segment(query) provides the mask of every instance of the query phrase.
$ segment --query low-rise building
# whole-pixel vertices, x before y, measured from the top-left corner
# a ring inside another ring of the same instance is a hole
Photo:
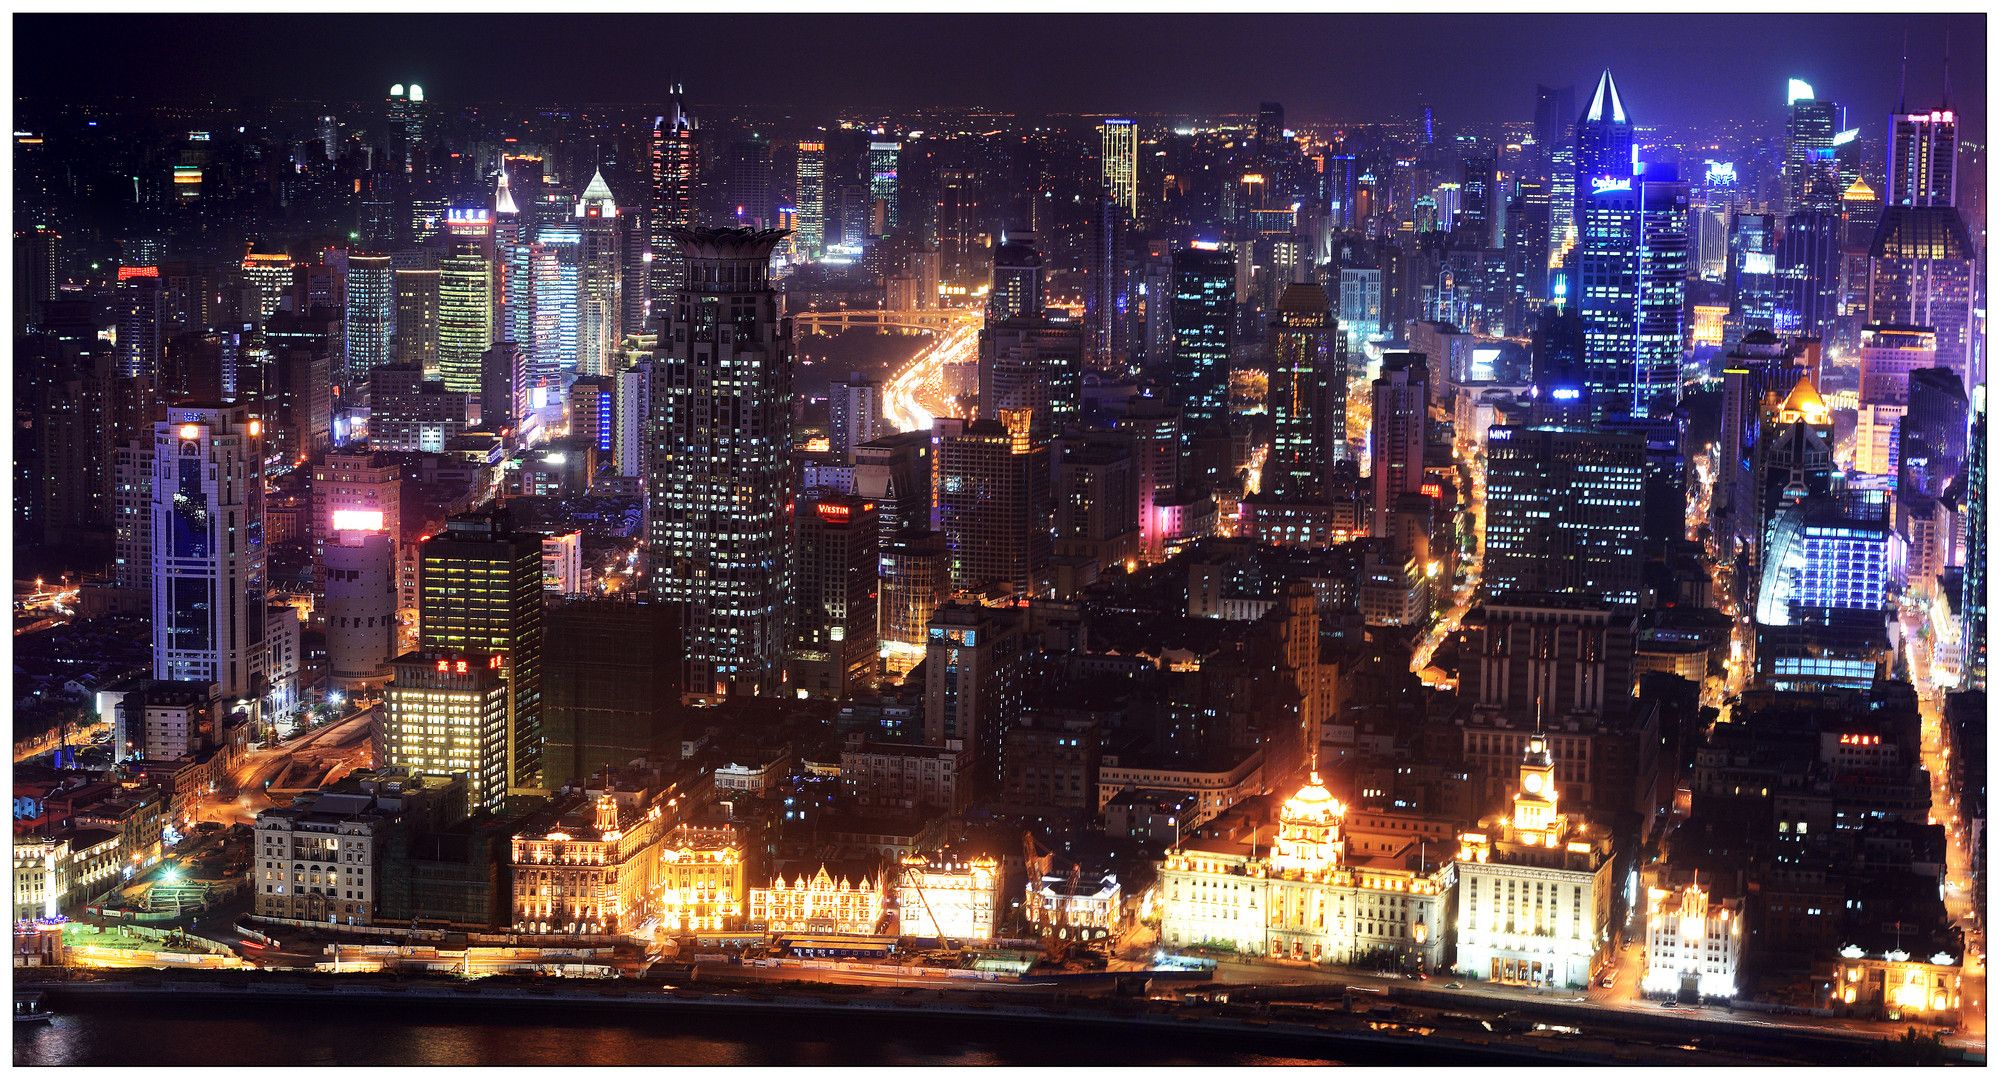
[[[1711,898],[1697,882],[1676,891],[1650,886],[1647,891],[1645,968],[1640,987],[1648,994],[1673,995],[1684,1001],[1735,998],[1744,945],[1744,912],[1741,898]]]
[[[957,857],[947,852],[934,857],[916,856],[904,859],[896,891],[901,934],[973,941],[992,941],[1001,899],[1001,875],[998,861],[988,856]]]
[[[1815,971],[1816,1005],[1842,1015],[1956,1026],[1962,1018],[1962,958],[1946,951],[1925,958],[1897,947],[1881,953],[1865,952],[1860,946],[1848,945],[1840,951],[1838,959],[1818,965]]]
[[[619,791],[608,777],[601,784],[560,798],[554,806],[514,836],[512,844],[513,927],[517,932],[611,935],[631,934],[656,914],[660,900],[659,881],[663,866],[659,850],[668,827],[664,806],[645,789]]]
[[[736,930],[741,926],[746,910],[747,881],[741,841],[732,827],[707,828],[683,824],[667,835],[661,846],[660,886],[661,890],[660,925],[662,934]]]
[[[255,913],[264,917],[356,925],[371,925],[376,906],[378,839],[389,820],[366,794],[322,793],[289,807],[275,807],[258,814],[254,847]]]
[[[1191,764],[1175,761],[1138,759],[1111,754],[1103,755],[1098,767],[1097,804],[1100,810],[1118,793],[1129,788],[1144,793],[1168,795],[1191,794],[1199,800],[1189,827],[1205,823],[1244,799],[1264,792],[1264,751],[1259,747],[1231,760]]]
[[[950,740],[943,747],[872,741],[853,736],[840,756],[840,776],[843,792],[863,806],[934,806],[956,814],[963,812],[969,800],[969,776],[971,754],[960,740]]]
[[[858,864],[830,867],[824,862],[801,862],[777,867],[768,886],[749,889],[748,929],[770,932],[873,934],[879,930],[883,915],[885,884],[883,876]]]

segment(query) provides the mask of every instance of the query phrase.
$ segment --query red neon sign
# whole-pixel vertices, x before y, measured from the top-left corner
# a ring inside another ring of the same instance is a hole
[[[850,519],[852,511],[850,507],[839,504],[819,503],[817,507],[817,512],[822,519],[830,523],[845,523]]]

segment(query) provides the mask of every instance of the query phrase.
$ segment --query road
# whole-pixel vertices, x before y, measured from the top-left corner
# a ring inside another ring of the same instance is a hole
[[[196,810],[197,820],[234,824],[254,824],[256,814],[273,806],[265,785],[281,777],[297,753],[342,746],[366,734],[369,711],[362,710],[330,724],[306,732],[289,741],[249,751],[231,770],[230,785],[237,791],[233,799],[205,804]]]
[[[883,390],[884,414],[899,432],[929,430],[938,411],[948,407],[948,396],[944,393],[942,378],[947,365],[975,362],[977,358],[979,328],[971,325],[956,328],[936,339],[889,379]]]
[[[1472,480],[1465,511],[1474,540],[1473,555],[1462,564],[1465,579],[1450,606],[1421,641],[1413,656],[1411,670],[1420,676],[1430,665],[1432,657],[1447,635],[1458,630],[1463,619],[1475,603],[1482,578],[1485,527],[1484,518],[1485,471],[1482,454],[1468,446],[1461,448],[1460,455],[1465,461]],[[1449,688],[1449,682],[1426,683],[1441,688]]]

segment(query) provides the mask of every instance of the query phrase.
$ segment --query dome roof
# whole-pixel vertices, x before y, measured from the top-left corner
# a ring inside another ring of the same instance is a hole
[[[1290,799],[1285,802],[1281,811],[1281,823],[1319,824],[1331,823],[1344,815],[1344,808],[1321,783],[1318,773],[1314,770],[1307,785],[1303,787]]]

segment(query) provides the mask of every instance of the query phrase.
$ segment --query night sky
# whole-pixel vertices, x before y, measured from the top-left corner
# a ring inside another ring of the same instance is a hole
[[[1907,24],[1910,54],[1909,105],[1930,107],[1939,95],[1946,31],[1951,31],[1953,104],[1969,113],[1966,134],[1976,138],[1985,115],[1985,15],[1684,15],[1080,16],[744,15],[114,16],[15,15],[16,93],[88,99],[110,94],[380,100],[392,82],[418,81],[435,101],[650,102],[678,79],[696,103],[904,109],[925,105],[983,105],[1012,112],[1247,112],[1269,98],[1299,119],[1390,119],[1429,101],[1442,121],[1526,120],[1536,82],[1577,84],[1580,108],[1600,68],[1611,67],[1634,119],[1642,124],[1782,118],[1786,78],[1798,76],[1849,108],[1850,124],[1880,124],[1897,103],[1900,47]]]

